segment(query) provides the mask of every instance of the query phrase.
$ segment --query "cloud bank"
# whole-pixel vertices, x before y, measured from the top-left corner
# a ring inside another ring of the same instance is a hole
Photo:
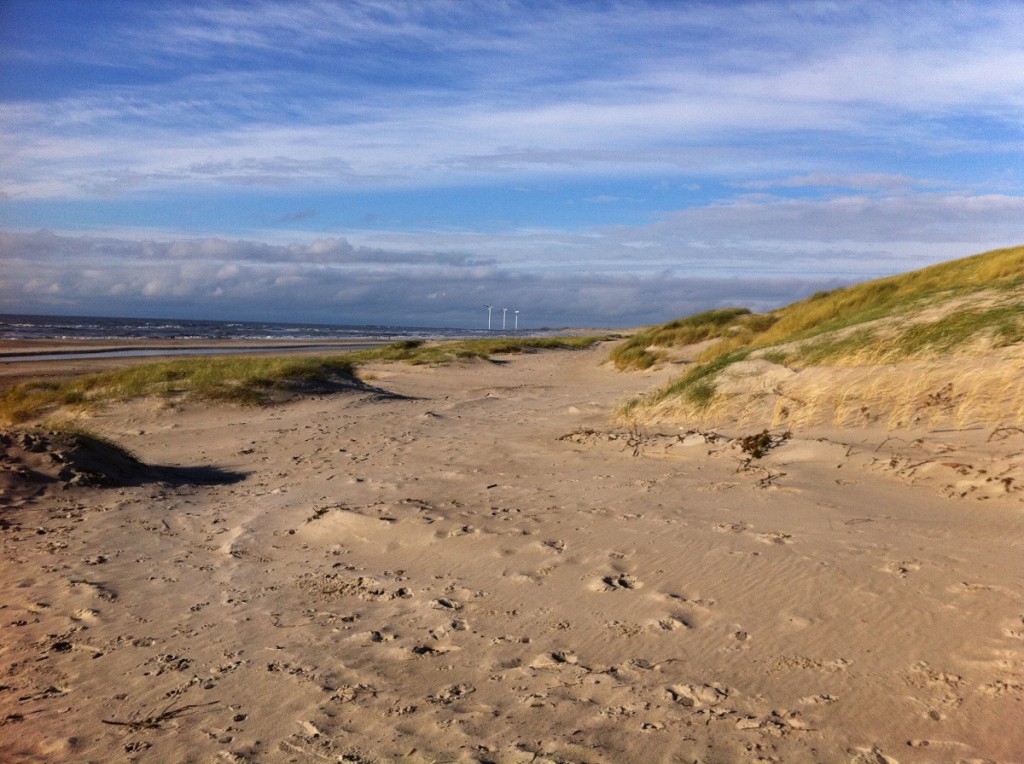
[[[841,3],[624,0],[612,3],[457,0],[256,0],[249,2],[12,0],[0,7],[0,222],[0,310],[475,326],[483,303],[519,308],[526,325],[643,324],[730,303],[762,310],[825,288],[1024,241],[1024,57],[1017,0],[969,3],[855,1]]]
[[[485,303],[522,310],[522,326],[627,326],[658,322],[714,307],[737,305],[765,311],[816,292],[997,247],[1010,236],[1023,234],[1024,199],[1002,196],[966,197],[933,195],[883,199],[848,197],[826,201],[748,200],[675,212],[648,226],[610,226],[578,232],[536,231],[507,234],[363,233],[351,240],[339,237],[287,244],[217,238],[148,239],[58,235],[49,232],[0,234],[0,304],[6,312],[47,313],[103,312],[116,315],[228,318],[258,316],[267,320],[431,326],[480,327]]]

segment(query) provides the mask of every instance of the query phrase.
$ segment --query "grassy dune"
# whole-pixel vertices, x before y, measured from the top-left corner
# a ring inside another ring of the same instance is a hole
[[[679,345],[717,337],[718,341],[701,353],[683,375],[666,386],[626,403],[621,412],[625,417],[655,417],[678,418],[712,413],[736,393],[722,391],[722,380],[737,371],[744,362],[761,361],[799,371],[817,367],[863,367],[889,364],[932,363],[959,357],[998,359],[1019,357],[1024,346],[1024,246],[990,252],[817,295],[760,317],[739,309],[714,311],[646,330],[617,348],[613,359],[620,368],[645,368],[657,362],[660,348],[672,346],[671,338],[683,326],[694,326],[702,332],[679,332]],[[769,396],[762,388],[757,395]]]
[[[16,385],[0,393],[0,422],[14,424],[34,419],[41,414],[70,409],[88,410],[108,402],[146,396],[179,397],[249,404],[260,404],[269,401],[273,394],[300,385],[324,384],[333,379],[353,377],[355,367],[347,357],[297,359],[278,356],[236,356],[221,358],[191,358],[135,365],[58,382],[46,380],[30,381]]]
[[[650,368],[665,358],[668,349],[731,336],[738,332],[751,333],[767,329],[775,319],[772,315],[755,315],[745,308],[728,308],[708,311],[643,330],[615,348],[610,356],[616,367],[621,370]]]
[[[0,392],[0,423],[10,425],[33,420],[48,414],[93,409],[106,403],[146,396],[225,402],[242,405],[265,405],[284,395],[312,391],[325,392],[359,383],[356,374],[359,366],[371,362],[399,361],[414,364],[442,364],[465,359],[490,359],[493,355],[524,352],[540,349],[568,349],[589,347],[606,337],[558,337],[517,339],[486,339],[433,343],[406,341],[379,348],[330,356],[298,357],[291,355],[241,355],[217,358],[199,357],[135,364],[114,370],[59,382],[40,380],[18,384]]]
[[[416,340],[404,341],[380,348],[356,352],[346,356],[357,364],[375,361],[400,361],[415,365],[430,364],[434,365],[472,359],[490,360],[494,355],[513,354],[548,349],[582,349],[611,338],[610,336],[564,336],[541,338],[485,338],[466,340],[428,343]]]

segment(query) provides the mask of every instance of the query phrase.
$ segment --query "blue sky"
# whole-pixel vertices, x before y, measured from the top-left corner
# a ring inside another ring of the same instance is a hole
[[[477,327],[486,321],[485,303],[521,310],[521,326],[629,326],[729,304],[767,310],[816,291],[1024,241],[1024,2],[530,2],[299,0],[292,2],[0,0],[0,312],[250,319]]]

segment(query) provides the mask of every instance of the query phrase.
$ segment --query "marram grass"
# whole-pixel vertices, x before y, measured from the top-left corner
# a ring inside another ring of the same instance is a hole
[[[741,333],[747,333],[766,328],[774,319],[770,316],[756,315],[746,308],[725,308],[700,313],[641,331],[612,350],[611,359],[619,370],[650,368],[664,358],[664,353],[658,349],[688,345]]]
[[[613,351],[612,359],[620,369],[643,368],[658,362],[657,347],[686,344],[717,337],[721,339],[702,353],[684,375],[660,389],[625,403],[619,413],[632,418],[674,399],[682,409],[697,413],[708,410],[717,397],[716,379],[728,366],[753,356],[792,367],[829,366],[855,366],[945,357],[979,342],[986,347],[1006,347],[1024,342],[1024,247],[998,250],[813,296],[761,317],[740,309],[713,311],[645,330]],[[680,327],[710,325],[703,334],[678,332]],[[928,316],[933,309],[938,317]]]
[[[990,252],[940,264],[906,274],[875,280],[825,293],[819,293],[770,314],[776,319],[762,331],[746,336],[731,338],[710,349],[707,356],[725,355],[740,347],[769,347],[833,332],[879,319],[900,315],[912,315],[930,306],[978,292],[992,290],[1003,293],[1011,300],[1024,289],[1024,246]]]
[[[107,402],[147,396],[180,396],[193,399],[222,400],[246,404],[257,404],[267,402],[273,392],[296,384],[323,383],[338,377],[352,377],[354,365],[345,356],[302,358],[279,356],[234,356],[218,358],[191,358],[133,365],[105,372],[77,377],[64,382],[30,381],[13,386],[0,393],[0,420],[13,424],[33,419],[43,413],[70,408],[90,409]]]
[[[485,339],[438,343],[400,342],[380,348],[328,356],[298,357],[291,355],[239,355],[227,357],[194,357],[136,364],[101,373],[86,375],[60,382],[43,380],[20,383],[0,392],[0,422],[9,425],[29,421],[52,413],[93,409],[106,403],[148,396],[224,402],[241,405],[265,405],[283,392],[326,386],[341,381],[353,382],[359,365],[376,361],[399,361],[415,364],[441,364],[469,358],[489,359],[493,354],[527,352],[539,349],[572,349],[588,347],[607,338],[591,336],[513,339]]]
[[[521,353],[545,349],[583,349],[612,338],[611,336],[565,336],[540,338],[486,338],[430,343],[414,340],[400,342],[378,348],[354,352],[346,356],[357,364],[378,361],[399,361],[415,365],[445,364],[460,360],[478,359],[489,360],[493,355]]]

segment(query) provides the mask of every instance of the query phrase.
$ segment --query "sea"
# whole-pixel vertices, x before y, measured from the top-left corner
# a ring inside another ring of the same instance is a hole
[[[106,357],[222,354],[236,352],[280,352],[290,349],[318,349],[318,343],[339,340],[361,343],[348,345],[349,349],[376,346],[409,339],[453,340],[492,336],[544,336],[558,332],[554,330],[499,331],[371,325],[339,325],[302,323],[219,321],[207,320],[0,314],[0,340],[15,341],[52,340],[182,340],[200,343],[207,340],[260,340],[262,349],[199,348],[161,349],[132,348],[119,350],[81,350],[74,352],[25,354],[9,347],[0,352],[0,363],[19,361],[51,361]],[[301,347],[274,346],[274,340],[291,343],[302,341]]]
[[[142,339],[165,340],[327,340],[363,339],[385,341],[399,341],[405,339],[460,339],[494,335],[485,329],[477,330],[371,325],[340,325],[301,323],[219,321],[205,320],[0,314],[0,340],[36,340],[45,339],[68,340],[107,340]]]

